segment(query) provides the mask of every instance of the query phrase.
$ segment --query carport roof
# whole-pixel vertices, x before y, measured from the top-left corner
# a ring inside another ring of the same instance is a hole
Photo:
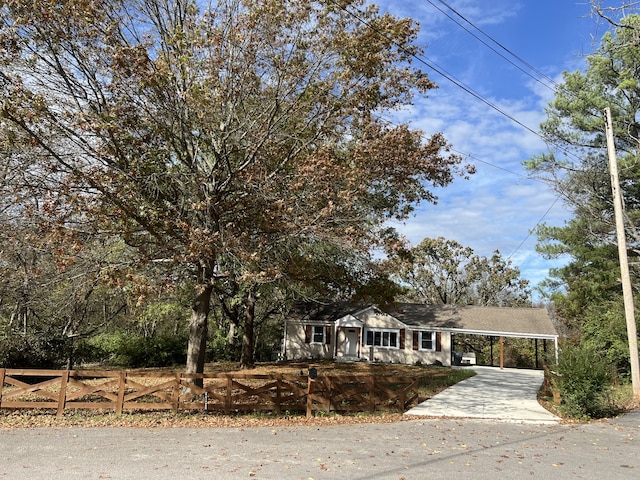
[[[469,334],[544,339],[557,339],[558,336],[546,308],[467,306],[445,305],[428,305],[413,303],[398,303],[393,307],[385,308],[385,312],[410,327]],[[307,301],[296,303],[289,313],[288,319],[305,322],[310,321],[333,322],[347,315],[354,315],[368,308],[377,308],[369,304],[345,302],[321,302]]]
[[[548,339],[556,339],[558,336],[546,308],[465,306],[447,305],[428,305],[409,303],[400,303],[387,312],[408,326],[427,328],[453,332],[485,335]]]

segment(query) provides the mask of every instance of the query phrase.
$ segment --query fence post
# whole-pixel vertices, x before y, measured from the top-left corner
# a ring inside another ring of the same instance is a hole
[[[313,402],[312,397],[315,380],[308,377],[307,399],[307,404],[306,417],[308,418],[312,417],[313,406]]]
[[[405,410],[406,395],[407,389],[411,387],[412,383],[409,383],[409,386],[402,386],[400,390],[399,400],[398,405],[400,414],[401,412],[402,414]]]
[[[181,373],[175,373],[175,383],[173,387],[172,398],[172,410],[175,415],[178,412],[179,406],[180,393],[181,385]]]
[[[4,382],[6,369],[4,368],[0,368],[0,407],[1,409],[2,401],[2,395],[4,386]]]
[[[59,392],[58,405],[56,417],[58,419],[62,418],[64,410],[66,403],[66,390],[69,377],[69,370],[65,370],[62,374],[60,382],[60,388]]]
[[[278,374],[276,378],[276,393],[275,406],[276,412],[279,416],[281,413],[281,407],[282,391],[281,393],[282,387],[282,375]]]
[[[226,375],[227,379],[226,393],[224,409],[225,409],[225,414],[230,414],[230,412],[232,404],[232,394],[233,382],[232,375],[228,374]]]
[[[118,393],[116,407],[116,414],[121,415],[123,411],[125,394],[126,386],[126,378],[127,372],[123,371],[119,372]]]

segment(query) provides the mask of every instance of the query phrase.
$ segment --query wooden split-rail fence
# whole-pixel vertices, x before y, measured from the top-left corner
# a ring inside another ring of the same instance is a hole
[[[405,411],[418,399],[418,380],[410,377],[351,376],[319,376],[315,378],[303,375],[224,373],[204,374],[80,370],[45,370],[0,368],[0,409],[55,409],[59,419],[67,409],[84,409],[112,410],[119,415],[124,411],[155,410],[222,412],[228,414],[239,412],[272,411],[278,414],[286,412],[306,412],[307,417],[318,411],[346,412],[388,410]]]

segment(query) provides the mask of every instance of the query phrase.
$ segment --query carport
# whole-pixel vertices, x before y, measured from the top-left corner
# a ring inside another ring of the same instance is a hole
[[[558,335],[522,332],[502,331],[492,331],[458,330],[452,329],[450,331],[452,335],[452,352],[455,352],[455,334],[464,334],[482,336],[488,337],[490,342],[491,354],[491,366],[493,366],[493,349],[496,342],[499,349],[499,365],[502,370],[504,367],[504,342],[506,338],[519,338],[533,340],[535,353],[535,366],[539,369],[539,350],[540,348],[539,341],[542,340],[542,349],[545,355],[548,350],[547,345],[547,341],[553,341],[554,354],[557,362],[558,356]],[[463,360],[462,364],[466,363]]]
[[[542,340],[542,347],[546,352],[548,341],[552,341],[556,360],[558,356],[558,335],[547,308],[508,307],[468,306],[446,305],[414,305],[402,304],[402,311],[394,314],[407,324],[430,328],[451,334],[452,338],[452,354],[455,349],[454,340],[456,334],[484,336],[497,340],[500,351],[500,367],[504,369],[504,338],[517,338],[530,339],[535,342],[537,364],[539,341]]]

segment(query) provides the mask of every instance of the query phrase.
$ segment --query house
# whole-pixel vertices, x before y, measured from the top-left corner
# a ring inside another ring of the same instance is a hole
[[[547,340],[553,341],[557,353],[558,336],[546,308],[523,308],[416,304],[410,303],[400,303],[384,311],[373,305],[361,305],[344,302],[321,303],[317,302],[303,302],[295,305],[286,320],[283,346],[285,359],[317,359],[360,360],[412,364],[417,363],[451,365],[454,338],[455,334],[485,335],[492,337],[511,337]]]

